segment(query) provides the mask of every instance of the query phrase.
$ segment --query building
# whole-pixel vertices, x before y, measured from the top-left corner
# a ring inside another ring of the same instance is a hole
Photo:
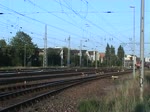
[[[124,58],[124,67],[130,67],[130,69],[133,65],[133,58],[135,61],[135,65],[137,63],[136,59],[137,61],[137,57],[132,55],[126,55]]]
[[[145,62],[150,62],[150,57],[145,57]]]
[[[100,63],[103,63],[104,61],[105,53],[99,53],[99,57]]]

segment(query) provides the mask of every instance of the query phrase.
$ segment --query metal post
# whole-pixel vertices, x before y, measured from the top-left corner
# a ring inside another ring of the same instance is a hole
[[[67,66],[70,67],[70,37],[69,35],[68,42],[68,53],[67,62]]]
[[[109,54],[110,52],[109,63],[110,68],[111,66],[111,49],[110,47]]]
[[[144,0],[141,0],[141,11],[140,26],[140,53],[141,65],[140,80],[140,98],[142,102],[143,100],[143,88],[144,84],[143,86],[144,76]]]
[[[87,57],[87,68],[88,66],[88,55]]]
[[[61,67],[63,67],[63,48],[61,48],[61,54],[60,52],[61,58]]]
[[[45,25],[45,32],[44,45],[44,50],[43,63],[43,67],[47,67],[47,25]]]
[[[97,69],[97,52],[95,48],[95,69]]]
[[[82,40],[80,40],[80,68],[82,65]]]
[[[125,69],[125,64],[126,66],[125,61],[125,52],[124,54],[124,60],[123,58],[124,62],[124,67]]]
[[[26,43],[24,46],[24,68],[26,65]]]
[[[133,78],[135,78],[135,7],[133,6],[131,6],[129,7],[133,9]]]

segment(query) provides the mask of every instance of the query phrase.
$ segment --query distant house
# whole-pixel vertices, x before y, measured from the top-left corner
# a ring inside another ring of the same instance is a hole
[[[89,60],[93,62],[94,60],[95,62],[95,52],[93,51],[88,51],[89,56]]]
[[[77,50],[75,49],[70,51],[71,55],[76,55],[80,56],[80,50]],[[82,56],[85,55],[87,55],[86,51],[87,53],[87,50],[81,50],[82,54]]]
[[[72,56],[79,55],[79,50],[73,49],[75,50],[71,49],[70,52],[71,57]]]
[[[42,55],[43,57],[44,53],[44,49],[39,49],[39,55]]]
[[[92,62],[96,60],[99,61],[100,59],[99,53],[96,51],[88,51],[89,58]]]
[[[60,48],[47,48],[47,52],[49,50],[55,50],[58,54],[59,52],[61,56],[61,53],[62,49]],[[39,49],[39,55],[42,55],[43,57],[44,53],[44,48],[40,48],[42,49]]]
[[[101,63],[105,62],[104,61],[105,53],[99,53],[100,64]]]
[[[145,62],[150,62],[150,57],[145,57]]]
[[[135,65],[138,65],[140,62],[139,58],[136,56],[130,55],[126,55],[124,58],[124,67],[132,67],[133,65],[133,59],[135,59]]]

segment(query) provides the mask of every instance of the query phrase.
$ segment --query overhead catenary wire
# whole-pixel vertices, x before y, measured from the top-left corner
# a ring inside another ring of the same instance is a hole
[[[16,11],[5,6],[1,4],[0,5],[1,6],[2,6],[6,8],[8,8],[6,9],[17,14],[24,17],[29,19],[33,21],[35,21],[44,25],[45,24],[47,24],[49,26],[61,31],[65,32],[69,34],[75,35],[75,36],[79,37],[81,36],[72,32],[67,31],[62,28],[55,26],[52,25],[39,20],[25,15]]]
[[[62,20],[62,21],[65,21],[66,23],[70,24],[80,29],[80,30],[85,30],[83,29],[84,28],[78,27],[78,25],[76,25],[76,24],[72,23],[71,22],[67,21],[64,19],[54,14],[52,14],[54,16]],[[30,4],[31,3],[33,6],[35,6],[45,11],[48,13],[50,12],[44,8],[43,8],[38,5],[34,3],[31,0],[28,0]],[[62,3],[60,2],[60,0],[59,0],[59,3],[61,5],[61,9],[63,6],[62,6]],[[80,36],[81,38],[89,39],[85,37],[82,37]],[[64,1],[65,2],[65,1]],[[51,13],[50,13],[51,14]]]
[[[77,35],[74,35],[74,33],[72,32],[73,33],[73,38],[74,38],[74,36],[76,36],[76,37],[84,38],[81,35],[77,34]],[[96,35],[95,36],[93,36],[93,38],[92,38],[93,40],[90,41],[94,42],[94,39],[96,42],[97,40],[95,40]],[[91,13],[89,11],[87,12],[87,11],[85,11],[86,14]],[[25,14],[22,15],[23,18],[24,18],[24,16],[28,16]],[[82,17],[85,18],[85,13],[84,16],[81,15]],[[67,15],[69,12],[65,12]],[[84,13],[82,10],[80,11],[82,13],[83,12]],[[61,30],[62,32],[64,32],[63,30],[65,29]],[[66,30],[68,34],[68,30]],[[62,6],[63,9],[65,8]],[[84,21],[87,22],[83,19]],[[47,12],[45,12],[46,14]],[[70,12],[71,14],[72,12]],[[79,12],[77,12],[78,14]],[[72,34],[70,34],[72,36]],[[58,1],[61,1],[61,0]],[[29,19],[29,18],[26,18]],[[85,4],[86,5],[86,3]],[[25,15],[23,16],[23,15]],[[56,26],[54,25],[54,26]],[[63,3],[62,4],[63,4]],[[43,12],[44,13],[44,12]],[[55,13],[55,12],[54,12]],[[73,13],[74,13],[74,12]],[[34,18],[33,18],[34,19]],[[38,20],[38,19],[37,19]],[[34,20],[33,20],[34,21]],[[35,21],[36,22],[36,21]],[[45,23],[45,22],[44,22]],[[71,22],[72,23],[72,22]],[[69,23],[68,23],[69,24]],[[54,28],[55,29],[55,28]],[[57,29],[58,30],[58,29]],[[100,43],[99,44],[100,44]]]
[[[81,16],[78,12],[73,9],[72,10],[72,6],[71,8],[68,4],[65,5],[63,4],[61,5],[67,8],[73,12],[75,14],[82,19],[86,21],[94,26],[107,34],[108,34],[113,37],[120,41],[120,42],[124,42],[112,34],[108,32],[104,29],[99,26],[91,21]],[[55,0],[58,4],[59,2]],[[65,3],[66,3],[66,2],[65,1]],[[66,5],[67,5],[67,6],[66,7]]]
[[[20,14],[19,12],[16,12],[17,11],[12,10],[4,6],[2,6],[5,7],[6,9],[18,14],[29,19],[33,20],[33,21],[36,21],[44,24],[44,23],[36,19],[29,17],[23,14]],[[53,26],[52,27],[53,27],[60,30],[64,30]],[[80,35],[76,35],[77,36],[79,37]],[[48,25],[49,25],[49,24]],[[51,26],[51,25],[50,25]],[[75,34],[74,35],[75,35]]]

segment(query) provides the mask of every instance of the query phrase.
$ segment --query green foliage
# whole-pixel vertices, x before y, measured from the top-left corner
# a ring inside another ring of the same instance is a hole
[[[111,44],[111,48],[109,45],[110,44],[107,44],[105,54],[105,58],[104,62],[105,64],[104,65],[112,67],[112,66],[116,66],[116,65],[117,61],[116,63],[117,58],[115,53],[115,49]]]
[[[26,56],[26,62],[25,62],[27,65],[27,62],[32,55],[35,55],[35,50],[37,47],[37,45],[33,44],[32,39],[29,35],[23,32],[20,32],[20,31],[16,33],[15,37],[12,38],[8,46],[4,39],[0,40],[0,66],[23,66],[24,64],[24,59]]]
[[[14,51],[15,53],[13,57],[17,57],[14,59],[13,65],[18,66],[18,65],[22,65],[23,67],[24,63],[24,57],[25,55],[27,61],[27,58],[31,57],[34,53],[35,52],[35,48],[37,48],[37,45],[33,44],[32,39],[29,35],[23,32],[19,31],[20,32],[17,32],[15,37],[12,38],[10,44],[15,51]],[[25,63],[27,63],[26,61]]]
[[[123,65],[124,53],[125,55],[123,47],[120,45],[118,49],[117,55],[118,59],[118,61],[117,65],[119,66]]]
[[[60,54],[60,49],[54,49],[50,48],[47,50],[48,60],[48,66],[60,66],[61,59]]]
[[[12,50],[10,46],[8,46],[6,42],[4,42],[6,41],[2,39],[1,41],[0,39],[0,66],[11,66],[12,65],[11,61],[12,57]]]
[[[67,66],[67,60],[68,48],[64,47],[63,50],[63,65],[66,66]]]
[[[144,86],[145,84],[144,92],[143,101],[140,100],[139,95],[139,80],[135,79],[134,80],[124,81],[123,84],[121,80],[120,83],[117,82],[119,85],[116,89],[109,94],[109,93],[105,96],[104,96],[99,99],[92,99],[84,100],[79,103],[78,108],[79,112],[150,112],[150,89],[149,91],[150,83],[148,82],[147,84],[145,80]],[[146,75],[145,79],[149,81],[149,74],[150,72],[146,72],[145,75]],[[116,82],[116,81],[117,80],[113,81]]]
[[[140,104],[137,104],[135,108],[135,112],[146,112],[145,107],[146,106],[142,103],[138,103]]]
[[[98,112],[99,106],[100,106],[98,101],[94,100],[84,100],[86,101],[82,101],[79,105],[78,108],[79,112]]]
[[[146,75],[145,78],[148,83],[150,83],[150,75]]]
[[[0,42],[0,48],[5,48],[7,45],[6,41],[3,39],[1,39]]]
[[[79,66],[79,55],[71,55],[71,66]]]
[[[111,44],[111,46],[108,44],[107,43],[105,54],[103,65],[104,66],[108,66],[106,67],[110,66],[108,67],[117,66],[122,66],[123,65],[124,51],[123,47],[120,45],[118,48],[117,54],[116,56],[115,49]]]

